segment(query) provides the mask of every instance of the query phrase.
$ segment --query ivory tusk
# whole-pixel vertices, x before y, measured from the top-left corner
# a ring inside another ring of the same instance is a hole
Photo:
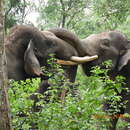
[[[77,65],[78,63],[70,61],[61,60],[57,60],[57,63],[63,65]]]
[[[73,56],[69,59],[73,61],[58,60],[57,61],[58,64],[65,65],[73,65],[71,66],[75,65],[80,64],[87,62],[92,61],[98,58],[98,56],[96,55],[92,56],[87,56],[83,57]]]
[[[85,57],[72,56],[70,60],[72,60],[74,62],[81,64],[87,62],[92,61],[98,58],[98,56],[96,55],[92,56],[83,56]]]

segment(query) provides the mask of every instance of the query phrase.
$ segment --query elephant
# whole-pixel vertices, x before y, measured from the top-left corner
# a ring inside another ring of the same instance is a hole
[[[101,66],[99,67],[104,68],[104,65],[103,67],[102,63],[107,60],[111,60],[112,62],[112,66],[108,69],[110,69],[108,76],[109,74],[110,79],[114,80],[116,76],[120,75],[125,77],[125,88],[129,88],[127,89],[130,90],[130,44],[128,39],[124,34],[119,31],[109,31],[100,33],[96,34],[93,34],[84,39],[81,39],[81,43],[83,47],[86,50],[86,54],[90,56],[94,55],[98,55],[98,59],[91,61],[87,63],[83,63],[82,66],[84,73],[88,76],[90,76],[92,67],[97,66]],[[127,101],[126,106],[127,107],[120,108],[120,112],[116,114],[118,114],[118,115],[126,113],[130,114],[130,95],[126,90],[122,89],[121,93],[117,93],[122,97],[122,101],[120,102],[124,102]],[[118,121],[119,117],[120,116],[116,116],[116,118],[112,118],[110,122],[110,124],[111,124],[109,129],[112,130],[116,130],[116,125]],[[107,104],[103,105],[108,107],[104,109],[109,109],[109,104],[106,103]],[[130,118],[127,118],[123,120],[130,121]],[[127,129],[129,128],[125,128],[123,129]],[[122,88],[124,87],[123,85]]]
[[[92,34],[86,38],[82,39],[80,39],[80,43],[82,46],[78,52],[81,56],[85,56],[86,55],[91,56],[96,55],[99,57],[95,60],[93,60],[89,62],[82,63],[81,65],[84,73],[88,76],[89,76],[93,73],[91,73],[92,67],[97,66],[101,66],[99,67],[104,68],[103,64],[101,64],[105,61],[110,60],[112,61],[112,66],[108,68],[110,69],[109,74],[110,79],[114,80],[116,76],[120,75],[125,77],[125,88],[129,88],[127,89],[130,90],[130,49],[130,42],[124,34],[119,31],[106,31],[108,32],[104,32],[97,34]],[[116,130],[116,125],[118,121],[119,117],[119,115],[126,113],[130,114],[130,95],[127,90],[122,89],[121,93],[118,93],[118,95],[122,97],[121,103],[127,101],[127,102],[125,105],[125,107],[122,107],[121,106],[119,114],[118,112],[117,115],[118,116],[114,115],[111,117],[115,116],[115,118],[113,118],[111,119],[109,129],[112,130]],[[68,40],[61,36],[61,34],[59,30],[55,29],[48,30],[52,32],[56,35],[56,36],[66,41]],[[109,109],[109,106],[110,104],[105,103],[104,106],[105,109]],[[130,118],[125,118],[124,120],[128,122],[130,122]],[[123,129],[128,129],[127,127]],[[75,47],[77,50],[79,47],[78,48]],[[122,88],[124,87],[123,85]],[[117,93],[116,89],[115,90]]]
[[[47,60],[49,54],[52,53],[56,55],[54,56],[58,59],[62,59],[66,61],[70,61],[72,63],[78,64],[81,62],[85,62],[83,58],[85,57],[79,57],[78,54],[77,50],[75,49],[76,43],[78,46],[79,42],[79,41],[76,35],[72,33],[67,30],[63,29],[58,29],[61,30],[61,34],[64,38],[64,33],[68,33],[68,36],[67,35],[66,38],[68,37],[68,41],[68,42],[65,41],[57,37],[52,33],[48,31],[44,31],[42,32],[40,31],[36,28],[28,26],[22,25],[17,25],[11,29],[11,33],[7,37],[5,41],[5,50],[7,58],[8,77],[16,80],[23,80],[27,78],[29,78],[33,76],[39,76],[43,73],[39,72],[37,73],[33,72],[29,72],[29,69],[26,67],[32,67],[32,69],[34,69],[33,66],[35,64],[33,62],[36,62],[35,66],[36,65],[38,69],[40,69],[39,67],[46,65],[46,58]],[[34,64],[30,64],[30,66],[28,66],[28,60],[32,61],[32,63]],[[73,37],[74,38],[69,39],[72,35]],[[12,62],[13,60],[13,64]]]
[[[43,93],[47,88],[49,86],[48,79],[51,77],[46,76],[42,70],[40,68],[44,66],[49,68],[49,66],[47,62],[48,57],[49,59],[49,54],[54,54],[55,58],[57,59],[57,63],[62,65],[62,66],[65,71],[65,76],[71,81],[69,82],[74,82],[75,80],[76,73],[77,69],[77,65],[84,62],[93,60],[97,58],[97,56],[93,56],[91,57],[87,56],[83,57],[84,54],[85,56],[85,52],[80,52],[80,55],[78,52],[82,47],[78,38],[75,34],[65,29],[58,29],[56,30],[60,30],[60,34],[65,40],[58,38],[55,34],[48,30],[49,31],[41,31],[34,27],[32,27],[24,25],[16,25],[11,29],[10,34],[6,37],[5,44],[5,50],[7,61],[7,65],[8,77],[9,79],[20,80],[24,80],[28,78],[39,77],[42,79],[42,84],[38,90],[39,93]],[[78,49],[75,47],[79,46],[80,48]]]

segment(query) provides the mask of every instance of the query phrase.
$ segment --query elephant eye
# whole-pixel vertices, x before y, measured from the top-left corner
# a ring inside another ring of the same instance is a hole
[[[126,50],[121,50],[120,53],[120,55],[124,55],[126,52]]]
[[[102,49],[106,49],[110,47],[110,40],[108,39],[102,39],[100,45],[100,46]]]
[[[37,47],[36,49],[35,47],[34,50],[37,54],[38,50]]]
[[[102,42],[102,44],[106,46],[110,46],[110,41],[107,39],[103,39]]]

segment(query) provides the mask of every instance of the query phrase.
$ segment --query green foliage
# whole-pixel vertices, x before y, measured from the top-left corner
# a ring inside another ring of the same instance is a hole
[[[98,23],[99,21],[101,25],[104,25],[105,29],[113,29],[117,28],[118,24],[122,24],[125,21],[129,14],[130,8],[130,1],[128,0],[121,1],[117,0],[94,0],[93,3],[93,7],[95,8],[93,8],[95,15],[96,13],[98,17],[99,15],[99,18]]]
[[[26,15],[31,11],[32,7],[32,2],[30,2],[26,0],[5,0],[5,30],[7,34],[8,29],[12,27],[14,25],[18,24],[22,24],[26,22],[25,19]]]
[[[40,8],[38,7],[39,12],[40,16],[38,21],[39,23],[39,27],[42,28],[59,27],[63,27],[67,28],[74,29],[74,28],[78,21],[82,19],[82,17],[84,14],[84,10],[86,6],[87,3],[88,5],[88,0],[58,0],[56,1],[48,0],[46,4],[43,2],[41,3],[44,3],[40,5]],[[42,21],[39,21],[40,20]]]
[[[24,23],[28,24],[29,22],[25,20],[26,15],[33,10],[38,12],[39,16],[37,20],[38,28],[43,29],[45,29],[57,27],[63,27],[75,32],[78,35],[82,38],[84,38],[91,34],[101,32],[108,30],[110,30],[117,29],[122,31],[126,34],[129,35],[129,23],[130,1],[128,0],[121,1],[117,0],[54,0],[56,1],[50,0],[45,1],[39,0],[38,6],[34,1],[20,0],[19,1],[15,0],[6,0],[5,4],[6,10],[5,21],[5,25],[6,29],[10,28],[11,27],[15,24]]]
[[[110,62],[106,62],[105,65],[107,69],[100,69],[100,67],[95,67],[92,71],[92,76],[88,77],[83,75],[79,70],[78,74],[76,83],[70,84],[64,76],[64,72],[61,67],[55,64],[52,65],[54,70],[57,69],[54,73],[50,72],[52,77],[48,80],[51,84],[48,90],[43,94],[34,93],[36,90],[41,79],[26,80],[26,82],[21,81],[21,83],[16,82],[12,82],[11,88],[9,88],[9,97],[11,105],[11,108],[13,128],[17,130],[21,129],[28,130],[32,125],[37,124],[37,129],[42,130],[85,130],[87,129],[92,130],[99,129],[106,130],[109,123],[107,122],[110,120],[110,116],[119,112],[119,107],[125,106],[124,103],[120,103],[121,97],[117,95],[118,94],[114,91],[115,87],[120,93],[122,89],[122,85],[124,78],[119,76],[114,81],[110,79],[107,75],[110,66]],[[37,102],[37,106],[40,106],[40,110],[36,112],[33,111],[33,107],[34,101],[30,99],[30,95],[35,94],[39,96],[39,102]],[[111,102],[112,107],[115,111],[111,111],[113,109],[109,109],[106,114],[102,109],[104,101]],[[61,101],[59,94],[65,90],[68,90],[66,97]],[[50,65],[54,59],[49,60]],[[69,89],[72,84],[74,89]],[[99,76],[103,74],[105,76]]]
[[[35,92],[35,91],[37,88],[40,81],[39,79],[33,79],[31,80],[27,79],[29,80],[19,82],[13,81],[11,81],[11,86],[13,87],[9,88],[9,97],[11,109],[11,114],[13,119],[12,122],[13,128],[17,129],[18,130],[21,128],[24,128],[22,129],[27,130],[29,126],[29,124],[32,119],[32,115],[31,108],[32,110],[33,101],[29,99],[30,95]],[[27,116],[28,118],[25,117]]]
[[[120,28],[118,27],[123,24],[127,25],[126,20],[129,16],[130,8],[130,1],[128,0],[123,1],[115,0],[72,0],[55,0],[57,1],[48,0],[47,2],[43,2],[41,1],[39,6],[38,7],[38,11],[40,16],[37,21],[38,21],[38,27],[42,29],[50,28],[55,27],[63,27],[73,31],[77,34],[82,38],[84,38],[93,33],[103,32],[103,31]],[[129,31],[129,29],[123,29],[123,32]]]
[[[129,39],[130,33],[130,17],[128,16],[125,22],[119,26],[118,27],[117,29],[124,33],[128,38],[129,40],[130,38]]]

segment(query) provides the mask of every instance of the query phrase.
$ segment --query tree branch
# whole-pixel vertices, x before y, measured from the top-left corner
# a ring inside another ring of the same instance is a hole
[[[61,5],[62,9],[62,20],[61,27],[64,28],[66,19],[66,16],[65,11],[66,13],[65,6],[63,0],[60,0]]]

